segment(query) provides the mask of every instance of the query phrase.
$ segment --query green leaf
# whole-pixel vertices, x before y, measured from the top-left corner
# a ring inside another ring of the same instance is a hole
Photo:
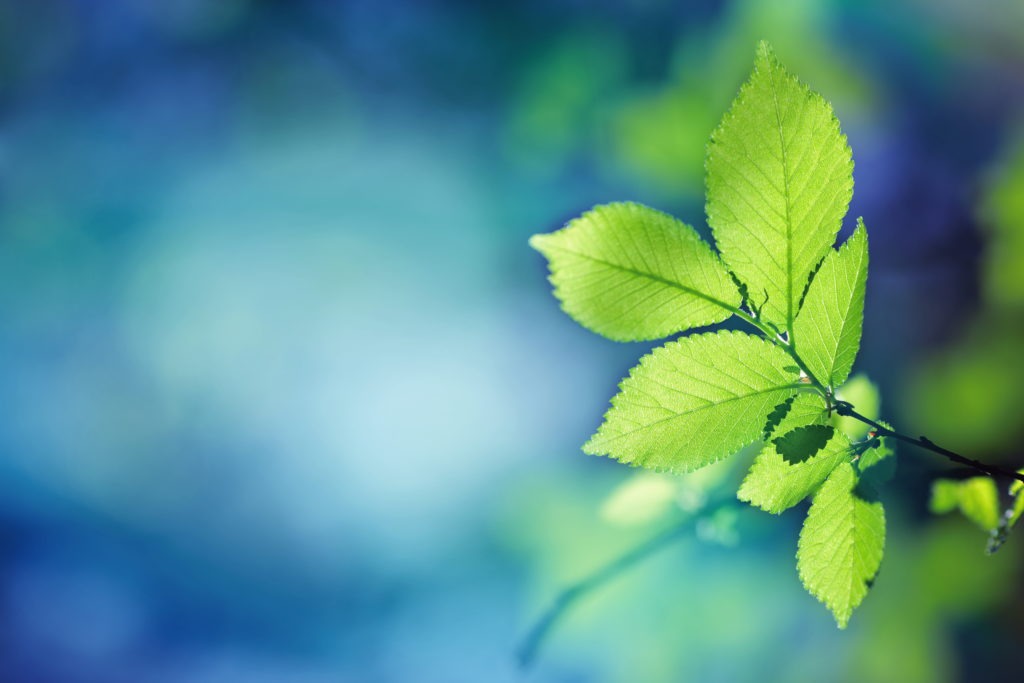
[[[1024,496],[1019,495],[1014,498],[1014,502],[1008,522],[1009,527],[1013,527],[1024,513]]]
[[[959,482],[954,480],[942,479],[938,479],[933,482],[929,507],[934,514],[945,514],[958,509],[960,500],[960,495]]]
[[[767,416],[772,408],[796,393],[801,386],[785,352],[764,339],[742,333],[724,331],[691,336],[666,344],[644,357],[621,384],[602,425],[584,447],[585,452],[595,455],[608,455],[624,462],[655,469],[686,473],[719,460],[760,438]]]
[[[767,294],[761,315],[770,322],[791,329],[810,274],[833,244],[853,192],[851,151],[829,104],[785,71],[765,42],[760,44],[753,73],[712,137],[707,154],[707,216],[723,260],[748,288],[750,296],[758,306]]]
[[[799,427],[815,424],[822,425],[826,423],[828,418],[823,399],[816,393],[802,392],[785,403],[778,406],[771,412],[764,436],[766,440],[775,435],[783,435]],[[785,410],[781,409],[785,405]]]
[[[773,514],[778,514],[798,504],[817,489],[838,464],[851,457],[851,444],[847,437],[833,428],[819,425],[799,428],[765,446],[755,460],[738,493],[739,499]],[[780,452],[783,442],[790,448],[798,442],[813,452],[808,454],[799,462],[793,464]],[[821,447],[805,439],[793,439],[792,436],[811,430],[827,430],[829,438]]]
[[[720,260],[692,228],[666,214],[636,203],[614,203],[596,207],[554,233],[533,236],[529,243],[548,258],[555,294],[568,314],[586,328],[617,341],[628,341],[657,339],[688,329],[724,321],[741,302],[740,294],[729,273]]]
[[[958,481],[943,479],[936,480],[933,484],[930,508],[933,513],[942,514],[957,509],[967,518],[986,531],[992,531],[998,529],[1002,515],[998,492],[995,482],[987,476],[980,476]]]
[[[835,433],[835,429],[827,425],[810,425],[797,428],[773,440],[777,451],[789,464],[798,464],[813,456],[826,445]]]
[[[877,436],[871,442],[872,446],[864,450],[857,462],[857,467],[860,473],[862,485],[876,491],[884,484],[891,480],[896,470],[896,462],[895,453],[890,438],[882,436]],[[879,421],[882,426],[891,430],[891,425],[883,421]]]
[[[883,555],[885,536],[885,517],[881,503],[867,501],[856,494],[858,479],[854,467],[848,463],[840,463],[815,495],[801,532],[798,545],[797,566],[800,577],[807,590],[831,610],[840,628],[845,628],[853,611],[864,598],[877,573]]]
[[[998,527],[1001,514],[998,493],[995,483],[990,477],[974,477],[960,482],[960,509],[964,516],[986,530],[990,531]]]
[[[861,219],[856,230],[839,251],[830,249],[810,284],[801,309],[793,325],[793,343],[812,375],[828,386],[835,387],[846,381],[860,345],[868,261],[868,243],[866,230]]]
[[[1010,487],[1010,493],[1014,501],[1008,521],[1008,526],[1013,527],[1024,513],[1024,484],[1019,480],[1014,480]],[[1016,471],[1020,474],[1024,474],[1024,469]]]
[[[861,472],[865,472],[880,465],[888,459],[895,454],[890,441],[888,437],[876,437],[873,446],[865,450],[860,459],[858,464]],[[883,421],[879,423],[888,429],[891,429],[891,425]]]

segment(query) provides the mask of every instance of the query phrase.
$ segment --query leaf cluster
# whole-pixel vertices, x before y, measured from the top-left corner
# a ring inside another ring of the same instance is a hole
[[[962,480],[938,479],[933,483],[930,504],[931,511],[936,514],[944,514],[957,510],[966,518],[988,533],[988,542],[986,550],[990,554],[998,550],[1005,542],[1009,534],[1024,513],[1024,484],[1014,480],[1009,489],[1010,504],[1003,506],[995,481],[989,477],[980,476]]]
[[[694,228],[665,213],[631,202],[597,206],[554,233],[535,235],[529,243],[548,259],[554,292],[566,313],[586,328],[616,341],[656,340],[686,332],[644,356],[621,383],[601,426],[584,446],[585,452],[660,471],[688,473],[729,457],[754,443],[762,444],[738,492],[738,498],[775,515],[811,499],[798,544],[796,569],[807,590],[831,610],[842,628],[866,594],[878,570],[884,549],[885,517],[876,489],[891,473],[891,449],[878,436],[849,433],[832,413],[836,391],[850,375],[860,343],[868,263],[868,236],[863,221],[838,249],[833,247],[853,193],[852,154],[830,105],[784,69],[767,44],[760,44],[752,74],[711,138],[706,155],[706,211],[716,248],[703,241]],[[752,332],[698,330],[733,318],[746,322]]]

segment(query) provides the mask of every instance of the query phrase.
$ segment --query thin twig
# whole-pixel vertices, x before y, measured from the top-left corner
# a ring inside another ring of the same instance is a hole
[[[811,372],[797,352],[792,343],[780,337],[777,331],[772,329],[755,317],[736,307],[728,307],[737,317],[758,329],[769,341],[787,353],[804,375],[810,384],[825,400],[831,406],[832,394]]]
[[[964,456],[939,446],[926,437],[922,436],[915,438],[898,433],[856,412],[850,403],[843,401],[835,401],[835,409],[838,414],[856,419],[874,428],[878,435],[890,437],[943,456],[954,462],[968,467],[994,478],[1004,477],[1024,482],[1024,474],[981,462]]]
[[[658,552],[691,528],[699,515],[693,515],[668,528],[560,593],[526,635],[517,651],[518,662],[523,669],[531,665],[544,642],[557,622],[577,600],[624,572],[642,560]],[[776,330],[740,308],[718,301],[713,301],[760,331],[769,341],[783,349],[793,360],[804,375],[811,388],[823,396],[830,411],[834,410],[840,415],[850,417],[871,426],[878,435],[892,438],[941,455],[952,461],[983,473],[993,478],[1004,477],[1024,482],[1024,474],[974,460],[939,446],[924,436],[913,438],[897,432],[857,412],[849,402],[836,399],[831,390],[813,375],[789,340],[781,337]],[[705,511],[714,511],[723,505],[705,507]]]
[[[1016,480],[1024,483],[1024,474],[981,462],[964,456],[937,445],[925,436],[914,438],[896,432],[856,412],[849,402],[837,400],[829,389],[811,373],[792,344],[772,334],[772,330],[758,319],[735,307],[729,307],[738,317],[757,328],[769,340],[784,350],[794,361],[813,387],[824,397],[830,411],[834,409],[838,414],[848,416],[871,426],[881,435],[893,438],[943,456],[952,461],[983,473],[993,478],[1004,477]]]
[[[692,515],[668,528],[561,592],[526,635],[517,651],[517,659],[521,668],[528,668],[536,657],[541,646],[556,623],[577,600],[630,568],[634,565],[664,548],[693,527],[699,515]],[[705,508],[709,513],[718,508]]]

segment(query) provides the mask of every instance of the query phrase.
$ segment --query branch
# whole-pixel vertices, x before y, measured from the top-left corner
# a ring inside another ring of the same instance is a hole
[[[810,384],[825,400],[831,406],[832,394],[810,371],[791,343],[780,335],[777,330],[771,328],[757,318],[736,307],[725,306],[739,318],[758,329],[766,338],[787,353],[806,377]]]
[[[890,437],[943,456],[952,461],[983,473],[993,478],[1004,477],[1016,480],[1024,483],[1024,474],[981,462],[964,456],[939,446],[924,436],[913,438],[894,431],[856,412],[851,403],[835,399],[831,391],[824,386],[809,370],[791,343],[758,319],[739,308],[727,306],[735,315],[756,328],[768,339],[784,350],[794,361],[807,378],[813,388],[824,397],[830,411],[834,410],[839,414],[853,418],[873,427],[879,435]]]
[[[874,428],[878,435],[885,436],[907,443],[943,456],[952,461],[983,473],[993,478],[1004,477],[1017,480],[1024,483],[1024,474],[984,463],[964,456],[939,446],[930,440],[923,436],[915,438],[898,433],[856,412],[850,403],[836,400],[833,406],[839,415],[851,417]]]
[[[526,635],[517,651],[517,659],[521,668],[526,669],[532,664],[541,646],[557,622],[577,600],[621,574],[642,560],[656,553],[687,532],[700,516],[692,515],[673,525],[561,592]],[[706,514],[712,514],[726,504],[705,507]]]

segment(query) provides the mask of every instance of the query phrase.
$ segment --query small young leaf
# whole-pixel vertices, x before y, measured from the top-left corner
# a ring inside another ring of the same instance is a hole
[[[937,514],[945,514],[958,509],[960,501],[960,495],[959,482],[954,480],[942,479],[938,479],[933,482],[929,507],[932,513]]]
[[[799,427],[810,425],[821,425],[826,424],[828,418],[823,400],[818,394],[806,393],[800,393],[787,402],[788,408],[775,424],[769,423],[770,430],[766,430],[765,441],[774,436],[781,436]]]
[[[1000,508],[998,492],[994,481],[988,477],[973,477],[960,483],[960,508],[965,517],[973,521],[984,529],[991,531],[999,525],[1000,513]]]
[[[856,230],[839,251],[829,250],[810,285],[802,307],[794,322],[793,331],[794,344],[814,376],[829,386],[835,387],[845,382],[854,362],[860,343],[868,262],[868,245],[867,234],[861,219]]]
[[[860,459],[858,464],[858,468],[862,473],[874,468],[882,466],[883,462],[887,462],[894,453],[890,440],[886,437],[876,437],[874,446],[865,450]],[[890,425],[884,421],[879,423],[891,430]]]
[[[995,482],[987,476],[981,476],[958,481],[942,479],[936,480],[933,484],[930,506],[932,512],[939,514],[946,513],[958,508],[964,516],[986,531],[994,531],[999,527],[1001,516],[999,497]]]
[[[873,446],[864,450],[857,462],[857,468],[860,474],[862,487],[866,487],[873,491],[877,491],[895,475],[897,462],[894,453],[890,438],[880,436],[873,439]],[[881,421],[882,426],[892,429],[888,423]]]
[[[1008,521],[1008,526],[1013,527],[1024,513],[1024,484],[1017,479],[1011,484],[1010,493],[1014,501]],[[1024,470],[1018,470],[1018,473],[1024,474]]]
[[[942,514],[958,509],[968,519],[990,534],[986,551],[989,555],[995,552],[1005,543],[1024,510],[1024,496],[1020,496],[1023,487],[1019,481],[1014,481],[1009,490],[1013,500],[1012,505],[1004,511],[1001,507],[998,491],[995,483],[990,477],[974,477],[964,480],[939,479],[933,482],[930,508],[933,513]]]
[[[1014,502],[1008,521],[1008,525],[1012,528],[1024,513],[1024,496],[1018,496],[1014,498]]]
[[[851,151],[829,104],[784,70],[766,43],[760,43],[753,73],[712,137],[707,153],[707,216],[723,260],[747,287],[752,298],[759,301],[767,293],[761,315],[769,322],[791,330],[810,273],[830,249],[848,207],[853,188]]]
[[[825,446],[835,433],[835,429],[827,425],[808,425],[790,431],[774,440],[774,444],[778,453],[790,464],[798,464],[812,457]]]
[[[529,243],[548,258],[556,295],[569,315],[586,328],[617,341],[653,340],[692,328],[721,322],[731,315],[729,308],[739,306],[741,297],[736,285],[720,260],[692,228],[666,214],[636,203],[614,203],[596,207],[554,233],[534,235]]]
[[[778,514],[798,504],[817,489],[839,463],[851,456],[850,443],[847,437],[830,427],[815,425],[810,427],[798,428],[797,432],[808,430],[829,430],[829,439],[820,449],[800,462],[792,464],[780,453],[778,445],[785,437],[776,440],[775,444],[767,444],[757,457],[738,492],[739,499],[773,514]]]
[[[609,455],[621,461],[654,469],[687,472],[719,460],[760,438],[767,416],[773,407],[796,393],[800,386],[797,374],[785,369],[790,359],[780,348],[763,339],[742,333],[725,331],[691,336],[666,344],[644,357],[621,384],[602,425],[584,447],[585,452],[595,455]]]
[[[864,598],[878,570],[884,550],[885,526],[884,512],[881,503],[867,501],[855,494],[858,480],[854,467],[847,463],[840,463],[816,493],[800,534],[797,557],[797,568],[803,584],[811,594],[824,603],[833,613],[840,628],[845,628],[853,611]]]

